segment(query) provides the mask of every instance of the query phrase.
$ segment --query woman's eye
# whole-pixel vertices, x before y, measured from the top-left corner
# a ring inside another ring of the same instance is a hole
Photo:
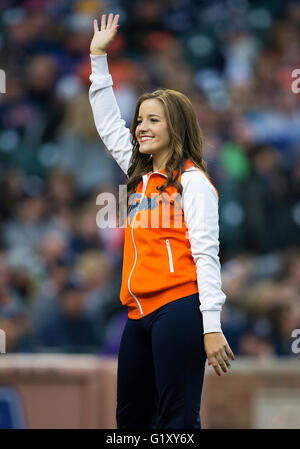
[[[143,122],[141,120],[137,120],[137,125],[138,125]],[[159,120],[153,119],[151,119],[151,122],[156,122]]]

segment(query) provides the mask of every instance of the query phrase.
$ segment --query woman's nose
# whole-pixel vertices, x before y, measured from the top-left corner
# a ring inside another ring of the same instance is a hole
[[[140,123],[139,129],[141,130],[139,131],[143,131],[143,132],[148,130],[148,127],[146,123],[144,122],[145,123]]]

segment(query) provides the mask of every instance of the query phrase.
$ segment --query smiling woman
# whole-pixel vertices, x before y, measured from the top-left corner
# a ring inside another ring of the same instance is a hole
[[[94,35],[91,46],[92,83],[89,94],[96,127],[102,140],[127,177],[128,199],[133,193],[134,200],[128,202],[123,259],[122,284],[120,294],[121,301],[128,309],[128,318],[122,336],[118,357],[117,404],[116,416],[118,428],[151,428],[173,429],[200,428],[200,405],[206,356],[218,375],[230,368],[228,357],[235,358],[221,329],[220,314],[226,297],[221,288],[218,231],[218,193],[210,181],[202,154],[202,134],[192,104],[186,96],[175,90],[161,89],[143,95],[138,99],[130,130],[126,128],[116,101],[112,87],[113,83],[108,69],[106,50],[116,34],[119,15],[110,14],[106,22],[106,16],[102,15],[100,32],[96,19],[94,23]],[[152,217],[161,217],[165,206],[168,210],[169,224],[159,218],[154,225]],[[181,224],[178,228],[170,224],[175,220]],[[179,208],[176,200],[178,193],[181,199]]]

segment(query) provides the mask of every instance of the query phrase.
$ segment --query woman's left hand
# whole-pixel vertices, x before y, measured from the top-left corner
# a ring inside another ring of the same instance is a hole
[[[213,366],[217,375],[220,376],[221,372],[220,367],[222,368],[223,372],[227,373],[227,369],[230,369],[231,366],[227,356],[226,351],[230,356],[233,361],[234,359],[234,355],[225,337],[222,332],[212,332],[204,335],[204,346],[207,356],[209,362],[208,364]]]

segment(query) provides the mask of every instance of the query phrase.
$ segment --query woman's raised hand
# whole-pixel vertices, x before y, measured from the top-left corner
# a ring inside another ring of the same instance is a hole
[[[118,26],[119,14],[114,15],[110,13],[106,22],[106,14],[102,15],[101,20],[101,30],[99,30],[98,25],[97,19],[94,19],[94,35],[90,47],[90,53],[93,55],[104,55],[107,51],[108,47],[113,40],[117,32]]]

